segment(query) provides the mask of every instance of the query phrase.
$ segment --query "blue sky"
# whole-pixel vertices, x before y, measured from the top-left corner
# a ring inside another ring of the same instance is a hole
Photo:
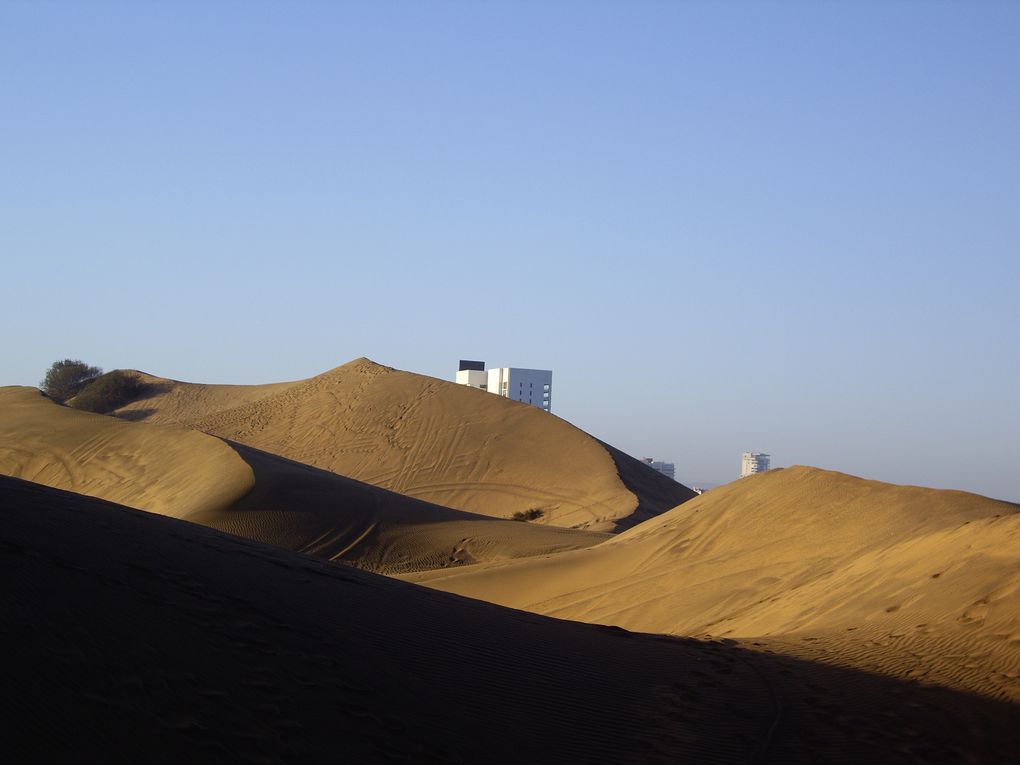
[[[13,3],[0,4],[0,256],[0,320],[5,329],[0,384],[37,384],[50,362],[67,356],[194,381],[252,383],[307,377],[362,355],[391,366],[451,379],[458,358],[554,370],[556,413],[632,454],[674,460],[683,481],[723,483],[736,475],[742,450],[771,451],[775,464],[811,464],[889,481],[966,489],[1020,502],[1020,5],[1013,3],[578,3],[241,3]]]

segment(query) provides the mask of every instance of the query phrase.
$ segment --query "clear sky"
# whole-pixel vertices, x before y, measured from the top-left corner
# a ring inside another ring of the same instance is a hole
[[[64,356],[199,382],[255,383],[307,377],[363,355],[386,365],[452,379],[458,358],[554,370],[555,413],[632,454],[676,461],[680,480],[721,484],[737,475],[742,450],[770,451],[775,465],[809,464],[895,482],[966,489],[1020,502],[1020,2],[827,2],[481,2],[5,2],[0,5],[0,320],[3,330],[0,384],[37,384],[50,363]]]

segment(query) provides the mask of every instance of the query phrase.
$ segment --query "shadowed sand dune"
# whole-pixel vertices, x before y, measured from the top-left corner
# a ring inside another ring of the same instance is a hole
[[[156,423],[177,423],[432,503],[485,515],[507,518],[516,512],[541,508],[543,524],[609,531],[633,525],[696,496],[689,489],[595,439],[566,422],[530,406],[445,381],[388,368],[361,358],[306,381],[266,386],[225,386],[190,384],[141,375],[154,392],[118,410],[118,417]]]
[[[885,484],[812,468],[792,467],[738,481],[715,490],[590,549],[524,561],[473,566],[454,572],[428,572],[408,577],[440,589],[558,617],[670,634],[768,638],[765,643],[789,653],[833,660],[1020,701],[1020,507],[971,494]]]
[[[373,762],[393,760],[463,762],[904,762],[1007,762],[1020,745],[1015,705],[742,648],[732,644],[642,635],[511,611],[338,566],[198,526],[7,477],[0,477],[0,558],[7,667],[0,703],[8,750],[38,762]]]
[[[501,520],[440,507],[179,426],[134,423],[56,405],[33,388],[0,388],[0,473],[114,501],[139,509],[185,519],[249,538],[383,572],[404,572],[553,552],[594,544],[607,538],[604,534]]]
[[[256,478],[254,488],[227,511],[208,517],[198,514],[189,520],[246,537],[382,573],[394,574],[422,570],[438,570],[469,564],[556,553],[593,545],[610,538],[603,533],[509,521],[437,506],[234,443],[237,453],[250,465]]]

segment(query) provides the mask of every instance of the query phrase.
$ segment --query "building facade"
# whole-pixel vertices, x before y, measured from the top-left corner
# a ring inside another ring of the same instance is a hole
[[[650,457],[645,457],[642,461],[654,469],[672,479],[676,481],[675,474],[675,464],[671,462],[657,461]]]
[[[461,360],[456,377],[456,383],[467,385],[551,412],[552,390],[552,371],[548,370],[503,367],[486,370],[484,362],[480,361]]]
[[[770,468],[770,454],[745,452],[742,456],[741,474],[741,478],[758,473],[767,472]]]
[[[456,380],[457,383],[467,385],[487,391],[488,377],[483,361],[460,360]]]

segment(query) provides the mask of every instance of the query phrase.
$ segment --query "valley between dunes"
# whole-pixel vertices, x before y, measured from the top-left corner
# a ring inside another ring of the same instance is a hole
[[[7,634],[17,648],[2,712],[38,761],[196,761],[703,762],[1011,762],[1020,744],[1020,506],[961,492],[891,485],[800,465],[733,482],[700,496],[555,416],[489,394],[359,359],[308,380],[260,386],[199,385],[133,372],[145,391],[107,416],[55,404],[34,388],[0,387],[0,486]],[[510,520],[524,511],[539,511],[532,523]]]

